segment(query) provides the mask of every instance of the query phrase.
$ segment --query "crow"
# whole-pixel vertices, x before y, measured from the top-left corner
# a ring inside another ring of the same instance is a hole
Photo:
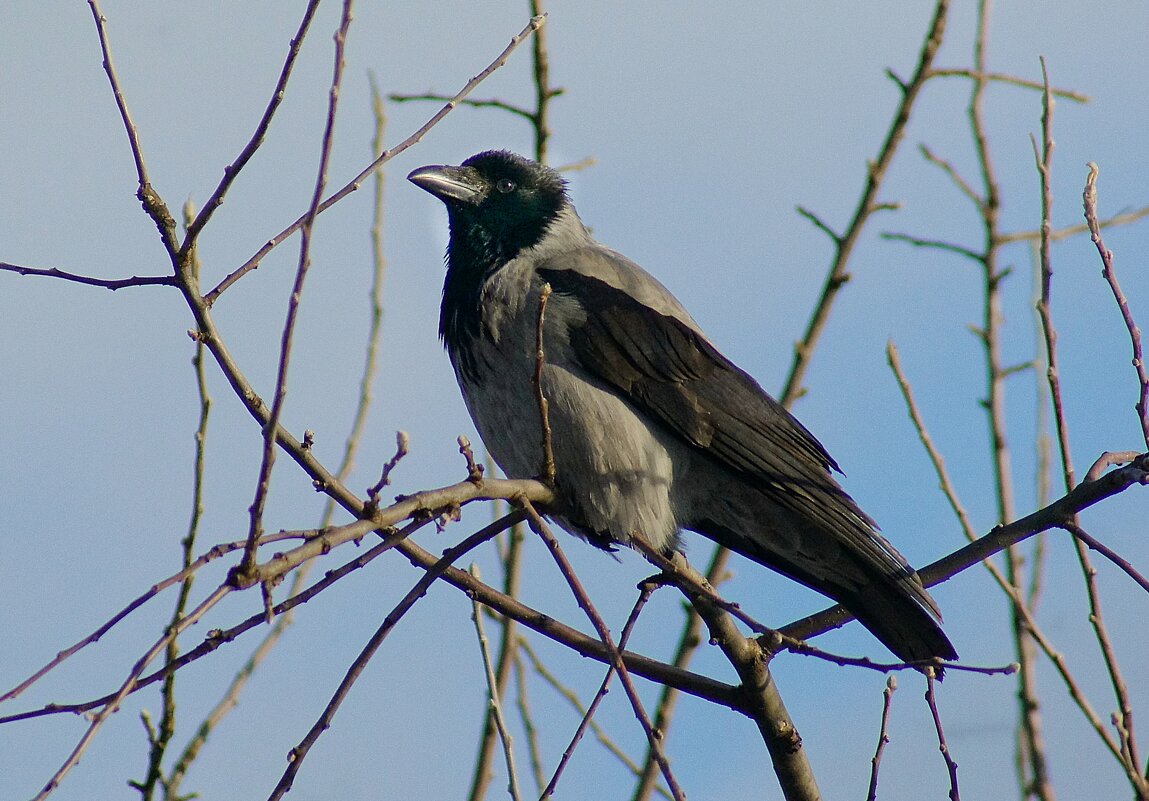
[[[555,170],[507,151],[485,151],[456,166],[425,166],[411,172],[407,179],[446,204],[450,231],[439,330],[468,409],[485,446],[509,478],[543,476],[544,430],[537,389],[548,399],[557,504],[545,511],[566,530],[605,550],[640,537],[649,547],[667,554],[680,547],[680,530],[693,531],[840,602],[901,660],[956,659],[956,652],[939,625],[940,611],[913,569],[831,476],[838,466],[817,439],[750,376],[721,354],[674,296],[641,266],[596,241],[578,217],[563,179]],[[552,289],[543,315],[541,388],[535,382],[540,301],[545,284]]]

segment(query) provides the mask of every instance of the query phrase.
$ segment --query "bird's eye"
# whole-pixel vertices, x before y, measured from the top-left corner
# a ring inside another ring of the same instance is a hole
[[[512,180],[508,178],[503,178],[497,182],[496,187],[499,192],[505,194],[512,192],[516,189],[516,183]]]

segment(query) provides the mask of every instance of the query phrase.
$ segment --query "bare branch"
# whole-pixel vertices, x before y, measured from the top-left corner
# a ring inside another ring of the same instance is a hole
[[[364,180],[382,165],[418,142],[484,80],[504,64],[517,47],[530,35],[541,28],[545,22],[545,15],[533,19],[510,42],[493,62],[472,79],[418,130],[393,148],[384,151],[348,183],[317,206],[316,213],[322,213],[348,195],[360,188]],[[209,308],[220,295],[244,275],[257,268],[264,257],[290,235],[301,229],[308,215],[306,213],[270,240],[246,262],[226,277],[203,297]]]
[[[4,262],[0,262],[0,271],[12,272],[25,276],[37,276],[55,278],[68,281],[107,289],[113,291],[128,287],[161,285],[166,286],[175,286],[177,282],[173,276],[137,276],[121,279],[105,279],[72,273],[55,268],[40,268],[28,267]]]
[[[225,168],[223,177],[197,217],[188,225],[180,253],[186,255],[194,245],[198,236],[219,206],[223,203],[226,194],[239,174],[262,144],[274,116],[286,94],[286,88],[298,55],[319,4],[319,0],[309,0],[299,27],[290,41],[288,53],[284,61],[280,74],[264,112],[251,137],[235,160]]]
[[[927,686],[925,697],[932,716],[939,743],[939,749],[947,767],[950,783],[949,797],[950,801],[961,801],[958,787],[958,766],[951,754],[945,737],[944,730],[936,702],[936,681],[932,669],[927,669]]]
[[[946,241],[926,238],[922,238],[899,232],[882,232],[881,237],[886,240],[903,242],[918,247],[931,248],[951,252],[980,263],[984,260],[984,254],[975,251],[967,247]]]
[[[1043,82],[1034,81],[1003,73],[974,70],[963,68],[938,68],[931,71],[930,77],[960,77],[970,79],[982,83],[1000,83],[1012,85],[1028,89],[1043,91]],[[1092,101],[1088,95],[1071,90],[1052,87],[1051,92],[1054,96],[1080,103],[1087,103]]]
[[[543,389],[543,370],[545,362],[544,337],[544,325],[547,303],[552,291],[551,284],[544,282],[540,293],[536,329],[536,362],[533,380],[541,423],[543,461],[541,475],[544,482],[553,485],[555,480],[555,464],[552,440],[552,433],[549,420],[549,404]]]
[[[148,665],[167,647],[168,642],[201,618],[232,590],[226,585],[221,585],[177,625],[169,627],[163,636],[135,663],[127,678],[121,686],[92,718],[88,728],[66,760],[35,797],[33,801],[43,801],[53,793],[63,779],[78,762],[106,720],[117,710],[124,699],[137,688],[139,678]]]
[[[890,676],[887,680],[885,689],[883,693],[883,705],[878,742],[874,756],[871,761],[871,773],[867,796],[867,801],[876,801],[877,795],[878,774],[882,756],[886,746],[890,740],[888,729],[889,716],[892,704],[892,697],[897,688],[897,681],[895,676]]]
[[[1149,374],[1146,370],[1142,347],[1141,332],[1132,315],[1126,298],[1117,279],[1113,264],[1113,253],[1105,246],[1101,233],[1101,225],[1098,221],[1096,181],[1099,171],[1097,165],[1091,162],[1085,190],[1083,195],[1086,219],[1092,240],[1098,250],[1103,266],[1103,274],[1110,287],[1130,336],[1132,347],[1132,361],[1140,387],[1139,395],[1135,407],[1138,413],[1145,442],[1149,446]]]
[[[351,688],[385,639],[411,607],[424,595],[432,584],[458,559],[479,545],[491,539],[508,524],[508,518],[504,517],[472,535],[459,544],[445,551],[442,557],[422,575],[412,588],[389,613],[352,664],[321,715],[300,743],[290,751],[289,763],[277,785],[269,797],[269,801],[281,799],[291,788],[293,781],[308,753],[321,734],[328,729],[335,714],[349,693]]]
[[[335,35],[334,64],[316,181],[310,205],[301,226],[300,252],[294,284],[289,299],[281,342],[272,407],[263,429],[264,446],[254,499],[250,507],[250,522],[247,545],[241,562],[235,574],[241,582],[255,564],[259,540],[263,532],[262,520],[277,450],[275,433],[286,401],[288,375],[296,322],[305,282],[311,263],[311,236],[319,205],[326,187],[329,161],[334,139],[334,129],[345,65],[344,52],[347,35],[352,19],[353,0],[344,0],[340,25]]]
[[[587,707],[579,724],[542,795],[544,799],[553,796],[562,773],[582,738],[600,703],[605,698],[615,671],[613,666],[608,666],[608,670],[591,704]],[[624,649],[632,633],[638,618],[654,590],[660,585],[656,582],[647,580],[639,584],[639,595],[625,624],[619,639],[618,649]]]
[[[477,635],[488,688],[488,701],[490,713],[504,748],[505,759],[508,775],[508,790],[513,801],[518,801],[522,798],[518,785],[517,774],[513,752],[513,739],[508,730],[503,713],[500,699],[501,695],[491,657],[488,641],[482,621],[482,606],[476,601],[472,601],[472,617]],[[482,580],[477,563],[471,563],[470,572],[478,580]]]
[[[836,254],[826,279],[821,296],[813,312],[800,345],[796,347],[793,361],[781,399],[782,405],[789,406],[799,394],[812,351],[825,327],[836,294],[846,280],[849,259],[865,225],[877,208],[877,195],[890,165],[903,137],[913,107],[928,77],[935,57],[943,39],[949,5],[948,0],[939,0],[936,4],[934,14],[919,57],[919,61],[913,77],[904,84],[903,95],[877,157],[868,169],[864,189],[845,232],[839,237],[833,235],[828,226],[819,223],[817,218],[810,214],[805,215],[835,239]]]
[[[505,101],[494,99],[463,99],[457,104],[469,107],[478,108],[496,108],[523,117],[532,122],[535,118],[535,114],[530,110]],[[416,101],[451,102],[452,96],[428,92],[419,94],[411,94],[393,93],[388,95],[389,100],[399,103]]]

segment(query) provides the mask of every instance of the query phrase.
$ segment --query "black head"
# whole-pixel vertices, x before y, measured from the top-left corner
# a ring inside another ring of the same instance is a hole
[[[566,193],[566,183],[557,172],[543,165],[507,151],[487,151],[471,157],[458,166],[433,165],[419,168],[409,174],[408,180],[442,200],[447,207],[450,225],[450,241],[447,253],[448,270],[444,286],[440,331],[449,348],[464,344],[478,333],[481,318],[480,289],[485,279],[524,250],[538,244],[569,202]]]
[[[471,157],[458,166],[426,166],[413,171],[408,177],[411,182],[442,200],[448,208],[451,231],[450,267],[454,269],[478,267],[484,271],[494,269],[540,241],[553,221],[568,202],[565,181],[552,169],[508,151],[487,151]]]

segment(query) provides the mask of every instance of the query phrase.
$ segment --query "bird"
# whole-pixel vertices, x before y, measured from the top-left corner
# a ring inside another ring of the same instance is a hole
[[[411,171],[407,180],[445,203],[450,228],[438,329],[469,412],[486,448],[508,478],[537,478],[544,474],[544,422],[539,392],[546,398],[556,502],[544,511],[565,530],[607,551],[640,538],[649,548],[668,555],[682,546],[681,531],[690,530],[839,602],[903,662],[919,663],[958,658],[942,628],[940,609],[909,564],[835,480],[838,465],[812,433],[715,346],[674,295],[640,265],[596,241],[575,210],[564,178],[556,170],[507,150],[487,150],[454,165],[429,165]]]

